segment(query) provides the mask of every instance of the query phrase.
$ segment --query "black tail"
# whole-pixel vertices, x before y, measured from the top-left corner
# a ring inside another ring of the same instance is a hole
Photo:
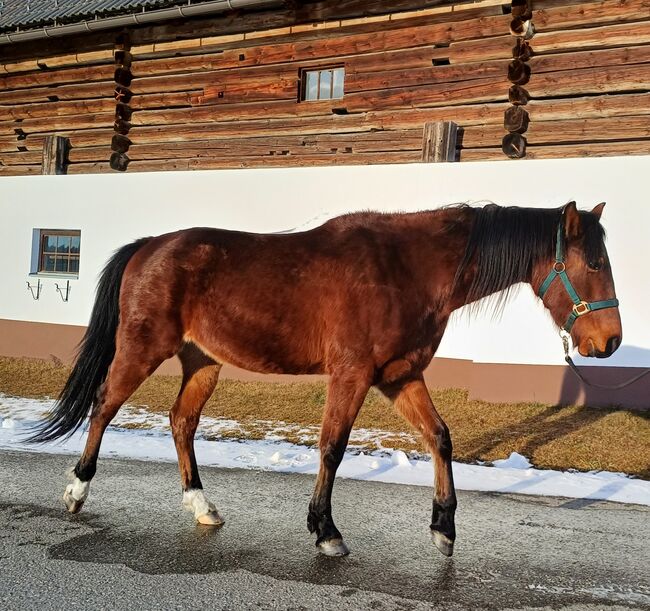
[[[97,395],[98,390],[104,381],[115,353],[115,339],[119,318],[119,299],[122,276],[130,258],[151,238],[143,238],[116,251],[103,270],[98,284],[96,297],[88,327],[78,349],[75,365],[53,409],[43,424],[36,427],[35,432],[27,441],[39,443],[70,436],[79,428],[91,409]]]

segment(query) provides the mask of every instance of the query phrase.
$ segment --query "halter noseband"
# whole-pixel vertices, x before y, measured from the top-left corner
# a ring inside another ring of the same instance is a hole
[[[548,275],[540,287],[538,294],[542,300],[555,279],[559,276],[574,305],[571,313],[562,328],[565,332],[570,333],[572,327],[578,318],[593,311],[614,307],[618,307],[619,302],[616,298],[602,301],[588,302],[581,300],[570,281],[566,273],[566,269],[562,238],[563,236],[563,223],[560,222],[557,232],[557,237],[555,263]]]

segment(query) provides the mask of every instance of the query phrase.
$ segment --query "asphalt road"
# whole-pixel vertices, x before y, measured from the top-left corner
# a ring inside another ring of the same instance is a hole
[[[211,609],[303,609],[372,610],[569,608],[573,609],[650,608],[650,508],[564,499],[460,492],[457,522],[459,536],[454,557],[447,560],[435,550],[428,535],[430,490],[419,487],[341,480],[335,486],[335,519],[353,553],[345,559],[320,557],[306,528],[306,509],[315,478],[306,475],[202,468],[203,483],[227,521],[220,531],[194,525],[192,516],[181,510],[179,480],[175,464],[103,459],[82,514],[67,515],[60,499],[64,485],[63,471],[75,461],[67,456],[2,452],[0,456],[0,609]]]

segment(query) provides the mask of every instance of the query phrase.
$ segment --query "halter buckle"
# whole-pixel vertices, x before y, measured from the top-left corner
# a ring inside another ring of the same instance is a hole
[[[566,269],[565,263],[562,261],[556,261],[554,265],[553,264],[553,269],[557,274],[564,272]]]
[[[573,308],[573,313],[578,317],[588,313],[590,311],[590,307],[588,303],[584,301],[582,301],[579,303],[574,305]]]

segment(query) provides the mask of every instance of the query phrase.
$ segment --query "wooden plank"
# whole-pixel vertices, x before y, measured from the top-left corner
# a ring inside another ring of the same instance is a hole
[[[287,152],[300,155],[317,153],[329,153],[341,149],[350,149],[351,153],[407,150],[416,151],[421,149],[422,129],[394,131],[332,134],[298,135],[278,137],[234,138],[219,140],[207,140],[165,143],[164,147],[159,144],[134,144],[129,149],[128,154],[132,161],[139,160],[191,158],[232,157],[280,154]],[[105,159],[107,148],[103,146],[71,149],[69,158],[71,162],[85,162]]]
[[[0,165],[29,165],[40,164],[42,161],[43,152],[37,150],[33,151],[7,152],[0,154]]]
[[[129,164],[129,172],[215,169],[269,167],[310,167],[324,165],[361,165],[391,163],[411,163],[419,161],[420,151],[397,151],[376,153],[354,154],[309,155],[300,156],[285,155],[262,157],[215,159],[185,159],[166,161],[134,161]],[[95,173],[110,172],[108,163],[88,163],[70,164],[68,174]]]
[[[650,155],[650,140],[633,141],[562,145],[548,146],[538,146],[528,145],[526,149],[526,156],[524,160],[535,159],[551,159],[560,158],[583,157],[621,156],[636,155]],[[461,149],[460,156],[460,161],[480,161],[507,160],[500,148],[480,148],[478,149]]]
[[[41,172],[41,165],[0,165],[0,177],[5,176],[39,175]]]
[[[428,122],[424,124],[422,143],[422,161],[430,163],[451,162],[456,161],[456,155],[458,128],[457,124],[451,121],[446,121],[442,122]]]
[[[5,90],[67,83],[97,81],[103,81],[112,79],[116,68],[112,65],[107,65],[78,68],[33,72],[18,75],[4,76],[0,76],[0,90]]]
[[[67,156],[69,147],[69,140],[65,137],[57,135],[48,135],[45,139],[42,154],[42,174],[47,175],[61,175],[66,173]]]
[[[32,118],[57,117],[87,113],[95,114],[100,113],[115,112],[116,101],[112,98],[29,104],[0,107],[0,111],[5,117],[22,120]],[[134,109],[186,107],[190,106],[192,96],[199,94],[198,90],[179,93],[141,95],[135,96],[129,105]]]
[[[555,144],[571,142],[634,140],[640,140],[644,138],[650,138],[650,115],[643,116],[616,117],[597,119],[575,119],[552,121],[531,122],[525,134],[529,144],[533,145],[542,144]],[[495,147],[499,145],[505,133],[503,126],[491,125],[493,126],[469,126],[464,129],[461,143],[463,148]]]
[[[412,86],[469,80],[477,78],[504,77],[510,59],[502,59],[482,62],[436,66],[407,70],[388,70],[379,72],[348,74],[346,69],[345,89],[347,94],[362,91],[408,87]],[[650,62],[650,45],[538,56],[530,59],[529,64],[533,74],[582,68],[606,66],[617,66]]]
[[[282,63],[288,60],[299,61],[417,47],[425,45],[445,44],[455,40],[463,40],[485,36],[497,35],[506,30],[509,19],[507,15],[482,19],[461,21],[448,24],[430,25],[377,31],[371,33],[320,39],[301,42],[270,45],[261,45],[256,47],[225,50],[221,53],[134,62],[134,73],[142,76],[147,75],[180,72],[191,70],[210,70],[266,64]]]
[[[593,48],[601,48],[621,46],[633,46],[650,43],[650,21],[643,22],[555,32],[541,33],[535,36],[534,41],[535,54],[539,54],[576,49],[583,50]],[[449,47],[449,58],[451,63],[463,63],[511,57],[511,50],[513,43],[513,36],[498,36],[481,40],[464,41],[460,43],[451,43]]]
[[[532,19],[535,29],[539,33],[560,29],[565,29],[580,26],[592,26],[596,24],[609,24],[633,22],[650,17],[650,0],[605,0],[600,2],[584,3],[554,8],[548,8],[541,10],[534,10]],[[535,2],[532,8],[536,8]]]

